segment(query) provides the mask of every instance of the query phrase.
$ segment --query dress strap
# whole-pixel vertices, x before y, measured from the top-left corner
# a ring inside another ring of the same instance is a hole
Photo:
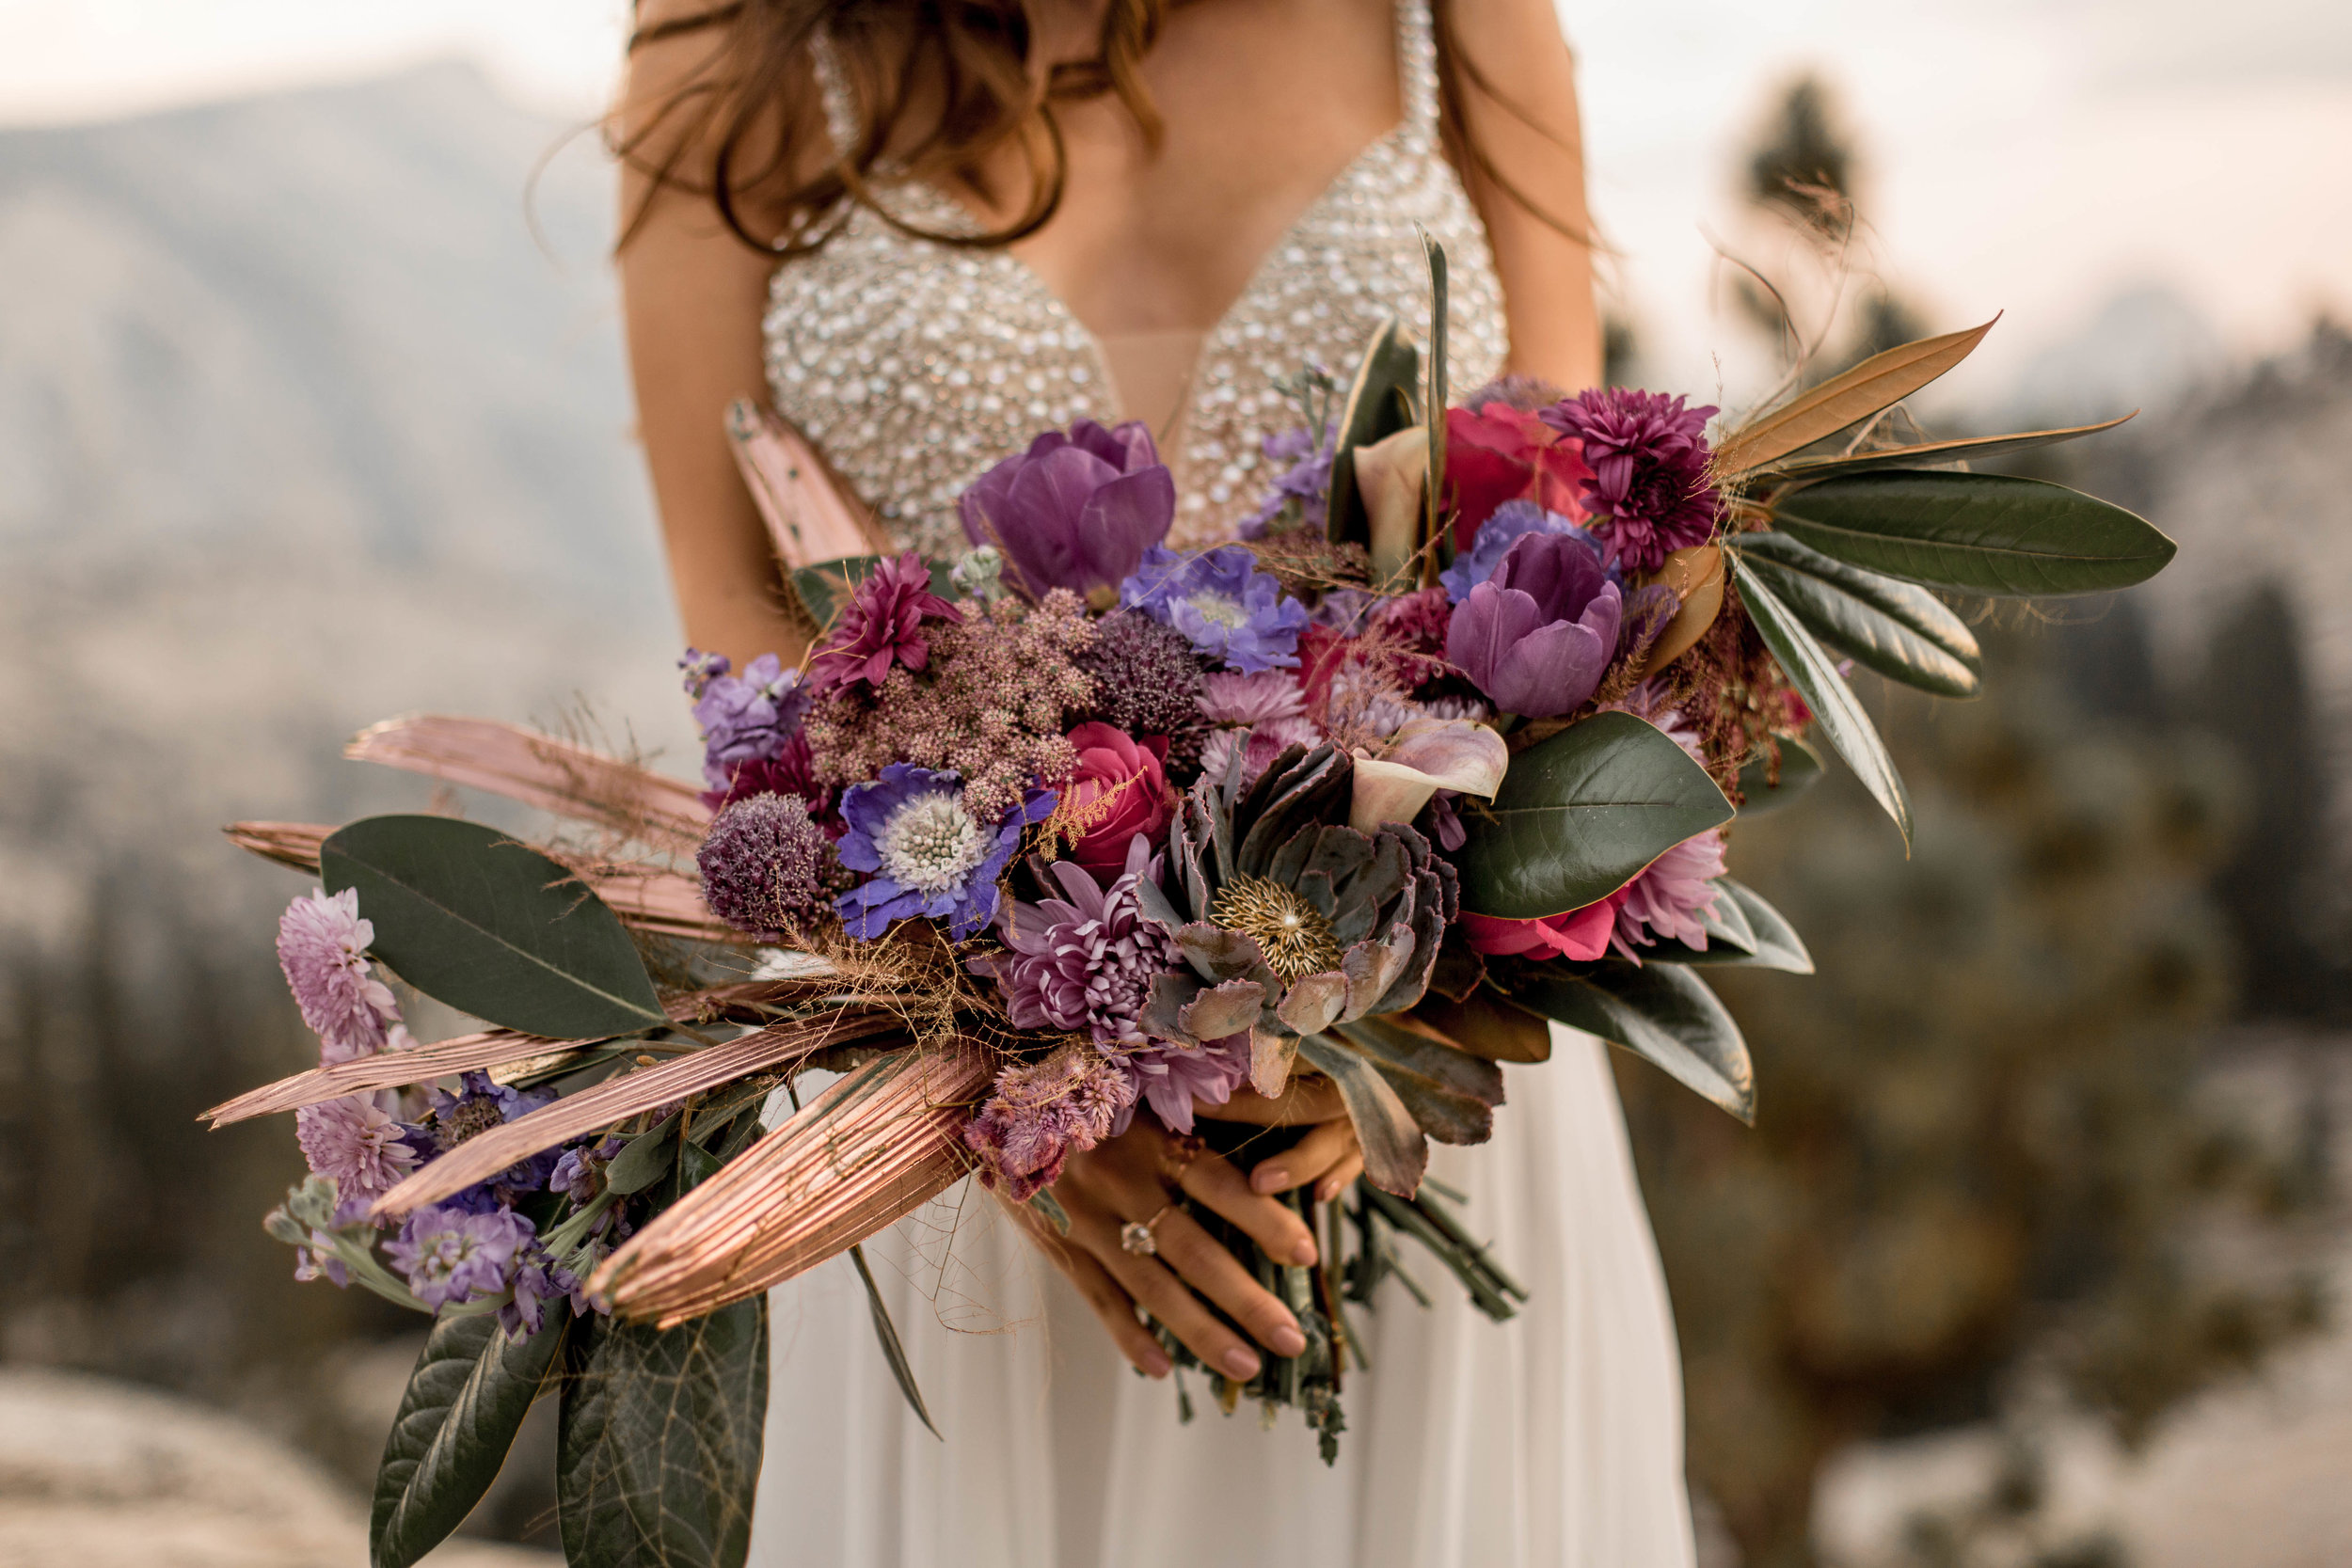
[[[1399,138],[1406,151],[1426,156],[1437,149],[1439,119],[1439,83],[1431,0],[1396,0],[1397,50],[1403,114]]]

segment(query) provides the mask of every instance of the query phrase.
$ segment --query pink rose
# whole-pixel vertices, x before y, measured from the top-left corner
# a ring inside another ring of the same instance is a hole
[[[1124,873],[1129,843],[1139,833],[1158,837],[1168,826],[1172,813],[1163,765],[1166,738],[1152,736],[1140,744],[1117,727],[1096,721],[1080,725],[1066,736],[1078,753],[1077,768],[1065,786],[1056,815],[1078,835],[1068,858],[1095,876],[1105,886]]]
[[[1586,516],[1579,499],[1580,483],[1593,476],[1581,454],[1581,443],[1545,424],[1539,417],[1497,401],[1475,412],[1458,406],[1447,409],[1446,486],[1454,508],[1457,548],[1469,549],[1479,528],[1506,499],[1526,499],[1579,523]]]
[[[1597,960],[1608,952],[1617,909],[1628,897],[1622,890],[1602,900],[1565,913],[1532,920],[1502,920],[1465,911],[1460,918],[1469,945],[1482,954],[1546,958],[1558,957],[1579,961]]]

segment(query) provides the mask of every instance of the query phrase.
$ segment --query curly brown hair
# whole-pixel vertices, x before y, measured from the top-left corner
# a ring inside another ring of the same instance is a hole
[[[951,245],[993,249],[1029,236],[1052,218],[1063,196],[1067,167],[1057,106],[1114,94],[1154,147],[1162,123],[1139,71],[1174,0],[1107,0],[1093,55],[1053,66],[1041,88],[1026,65],[1035,36],[1026,0],[728,0],[703,12],[638,25],[628,48],[717,28],[724,34],[708,61],[612,142],[615,155],[647,176],[650,192],[669,187],[709,197],[728,229],[750,246],[788,259],[823,245],[851,206],[865,206],[904,231]],[[886,154],[894,178],[967,186],[993,198],[982,163],[1006,146],[1017,148],[1027,172],[1028,195],[1009,223],[967,233],[934,232],[909,225],[877,202],[873,182]],[[1464,105],[1472,91],[1532,126],[1534,119],[1498,91],[1460,47],[1452,0],[1430,0],[1438,56],[1441,138],[1448,156],[1562,232],[1585,237],[1545,212],[1497,168],[1472,136]],[[778,117],[779,85],[807,79],[810,42],[820,31],[829,38],[856,113],[857,132],[837,156],[818,121]],[[624,245],[644,214],[642,205],[623,235]]]

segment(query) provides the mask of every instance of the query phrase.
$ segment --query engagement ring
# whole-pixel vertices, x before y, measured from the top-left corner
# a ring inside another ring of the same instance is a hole
[[[1120,1243],[1123,1251],[1135,1256],[1147,1257],[1155,1255],[1157,1250],[1154,1228],[1159,1222],[1169,1211],[1172,1205],[1164,1206],[1147,1221],[1138,1222],[1131,1221],[1122,1226],[1120,1234]]]

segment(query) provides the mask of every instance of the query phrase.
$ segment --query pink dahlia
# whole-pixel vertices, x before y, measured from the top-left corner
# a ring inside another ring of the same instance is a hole
[[[363,1093],[302,1107],[296,1113],[296,1138],[311,1171],[336,1181],[339,1213],[356,1216],[406,1176],[417,1165],[417,1151],[405,1140],[405,1129]]]
[[[1661,938],[1675,940],[1702,952],[1708,944],[1703,918],[1721,895],[1712,882],[1725,873],[1723,837],[1711,831],[1690,839],[1666,851],[1621,892],[1611,946],[1623,957],[1639,962],[1635,945],[1648,946]]]
[[[1720,495],[1707,475],[1710,451],[1702,432],[1716,407],[1687,408],[1683,398],[1617,388],[1592,389],[1540,411],[1543,422],[1579,439],[1593,476],[1582,484],[1582,501],[1592,515],[1590,529],[1603,542],[1605,560],[1634,572],[1655,571],[1675,549],[1704,544],[1712,533]]]
[[[929,641],[922,626],[926,620],[961,621],[960,610],[931,591],[929,570],[912,550],[895,559],[883,559],[861,581],[810,665],[808,686],[821,691],[861,681],[879,688],[895,664],[920,671],[928,664]]]
[[[978,1159],[982,1183],[1003,1191],[1011,1201],[1025,1201],[1057,1180],[1070,1152],[1088,1150],[1126,1124],[1136,1097],[1136,1079],[1120,1060],[1075,1043],[1061,1047],[1038,1064],[1009,1067],[998,1074],[991,1098],[964,1129],[964,1142]]]
[[[1147,837],[1135,836],[1128,847],[1124,872],[1104,890],[1089,871],[1068,860],[1052,863],[1051,874],[1065,896],[1038,904],[1013,903],[999,919],[999,930],[1010,952],[972,959],[970,968],[995,980],[1004,994],[1011,1021],[1018,1029],[1085,1030],[1097,1044],[1143,1041],[1138,1021],[1155,978],[1182,965],[1169,934],[1142,915],[1137,888],[1142,880],[1157,881],[1161,862]]]
[[[323,1062],[332,1064],[373,1053],[389,1042],[400,1021],[393,994],[374,974],[365,953],[373,941],[373,925],[358,915],[357,891],[349,888],[332,895],[315,888],[311,895],[295,897],[281,917],[278,943],[281,968],[307,1024],[321,1037]]]

